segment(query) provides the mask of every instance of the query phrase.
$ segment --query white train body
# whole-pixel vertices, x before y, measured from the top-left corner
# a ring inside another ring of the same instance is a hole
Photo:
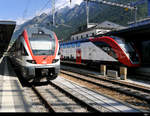
[[[130,42],[125,41],[123,38],[121,38],[113,36],[112,37],[104,36],[106,37],[101,37],[89,38],[71,41],[69,42],[65,42],[60,44],[61,60],[64,61],[70,62],[74,62],[77,64],[108,64],[106,65],[110,64],[114,65],[115,64],[124,65],[128,67],[138,67],[140,64],[140,57],[138,53],[134,47],[134,44]]]
[[[13,64],[20,70],[23,77],[28,80],[33,80],[31,79],[37,80],[42,78],[45,77],[49,80],[55,79],[59,73],[60,67],[60,61],[59,48],[59,44],[56,36],[54,32],[49,31],[44,28],[27,28],[29,29],[25,29],[22,33],[17,39],[9,51],[9,56]]]

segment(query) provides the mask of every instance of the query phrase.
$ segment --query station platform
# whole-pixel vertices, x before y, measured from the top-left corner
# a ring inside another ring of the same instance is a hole
[[[13,71],[13,70],[10,64],[9,63],[8,61],[7,63],[7,59],[6,57],[2,57],[0,60],[0,112],[31,112],[30,107],[32,106],[26,102],[26,98],[24,96],[23,89],[18,79]]]

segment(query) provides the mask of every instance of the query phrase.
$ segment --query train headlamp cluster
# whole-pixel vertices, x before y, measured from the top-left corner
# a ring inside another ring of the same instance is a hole
[[[55,63],[59,61],[59,59],[55,59],[51,62],[54,63]]]
[[[34,60],[27,60],[27,62],[34,64],[36,64],[36,61]]]

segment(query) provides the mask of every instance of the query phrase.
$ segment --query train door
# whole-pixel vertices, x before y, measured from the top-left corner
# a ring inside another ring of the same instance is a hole
[[[81,49],[77,49],[76,52],[76,64],[81,64]]]

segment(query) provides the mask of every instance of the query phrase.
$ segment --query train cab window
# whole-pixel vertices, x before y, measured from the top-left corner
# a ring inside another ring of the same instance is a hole
[[[121,38],[115,37],[114,38],[120,46],[124,51],[129,53],[130,52],[134,52],[134,50],[131,44],[131,42],[126,41]]]
[[[55,43],[55,34],[51,32],[52,33],[47,34],[41,33],[42,34],[37,33],[33,33],[31,37],[30,36],[29,40],[33,54],[37,56],[42,55],[54,55],[55,51],[55,46],[56,48]]]
[[[109,55],[116,59],[117,59],[117,56],[114,50],[113,51],[113,47],[112,49],[108,44],[104,43],[95,43],[96,45]]]
[[[58,55],[61,55],[60,48],[59,46]]]
[[[21,54],[24,56],[28,56],[27,52],[23,45],[21,43]]]

